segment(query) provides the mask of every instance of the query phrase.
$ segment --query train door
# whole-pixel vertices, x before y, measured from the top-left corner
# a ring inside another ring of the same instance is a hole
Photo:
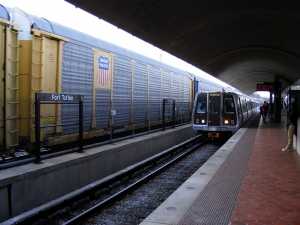
[[[223,115],[222,125],[227,126],[236,126],[238,122],[237,117],[236,109],[235,104],[236,106],[234,96],[233,94],[224,94],[223,97]]]
[[[19,86],[18,77],[19,56],[18,43],[18,32],[12,23],[6,22],[13,26],[9,26],[4,24],[0,24],[0,28],[2,32],[0,35],[0,62],[3,66],[0,74],[2,82],[0,92],[0,105],[1,109],[0,116],[1,119],[0,124],[0,149],[2,149],[0,153],[3,154],[12,153],[18,145],[18,139],[19,125],[18,121],[19,115],[18,106],[19,108],[18,95]]]
[[[238,105],[239,119],[240,117],[239,121],[239,125],[243,124],[244,120],[242,107],[242,103],[240,97],[238,97]]]
[[[208,126],[220,126],[221,116],[220,114],[221,110],[221,94],[220,92],[218,93],[209,93],[209,102],[208,119]]]
[[[249,112],[249,100],[247,99],[245,99],[245,105],[247,116],[247,121],[250,117]]]
[[[197,125],[207,125],[207,111],[208,113],[207,94],[205,93],[199,93],[197,96],[197,98],[195,104],[195,112],[193,113],[194,117],[193,119],[193,123]]]
[[[60,80],[58,73],[58,43],[56,40],[52,40],[46,37],[33,35],[32,40],[32,56],[31,73],[32,77],[31,82],[31,99],[34,99],[35,93],[61,93],[58,89],[59,80]],[[41,110],[40,114],[41,118],[41,126],[49,126],[49,128],[43,129],[43,132],[41,132],[41,141],[46,135],[55,133],[55,129],[61,129],[61,127],[56,128],[53,126],[57,123],[60,124],[60,116],[58,112],[61,106],[57,104],[45,104],[41,106]],[[35,130],[32,122],[31,133],[31,142],[35,141]],[[31,112],[31,117],[35,119],[35,112],[33,109]],[[22,136],[27,136],[27,134],[23,133],[22,132]]]
[[[28,64],[24,64],[21,68],[24,74],[31,74],[23,78],[23,83],[27,82],[31,89],[28,92],[28,86],[25,86],[20,89],[20,93],[22,93],[22,98],[26,97],[34,100],[35,96],[35,93],[61,93],[62,77],[62,54],[63,42],[67,42],[68,40],[62,37],[56,35],[50,36],[51,34],[47,33],[43,33],[43,31],[32,29],[31,32],[32,33],[31,40],[21,40],[20,43],[24,46],[19,53],[24,57],[29,54],[32,61],[28,60]],[[57,124],[61,124],[61,105],[57,104],[43,104],[40,110],[41,122],[41,126],[47,126],[41,133],[40,139],[42,140],[49,135],[53,135],[53,133],[61,134],[62,130],[62,126],[54,126]],[[35,117],[34,104],[32,101],[31,105],[27,105],[27,109],[20,113],[20,115],[26,118],[30,117],[33,118],[31,124],[29,124],[25,127],[30,127],[30,130],[28,129],[20,131],[20,136],[25,137],[30,136],[31,143],[35,141],[34,119]],[[30,123],[30,121],[26,122]]]

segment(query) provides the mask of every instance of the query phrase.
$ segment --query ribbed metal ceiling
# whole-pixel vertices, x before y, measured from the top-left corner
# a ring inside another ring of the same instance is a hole
[[[294,0],[289,1],[275,0],[255,0],[247,1],[233,0],[229,1],[219,0],[206,1],[202,0],[190,0],[184,1],[180,0],[131,0],[125,1],[111,0],[107,1],[101,0],[66,0],[70,3],[158,47],[184,60],[236,88],[248,94],[255,92],[257,83],[270,82],[276,81],[281,82],[281,89],[283,90],[299,80],[300,62],[299,58],[300,54],[300,1]]]

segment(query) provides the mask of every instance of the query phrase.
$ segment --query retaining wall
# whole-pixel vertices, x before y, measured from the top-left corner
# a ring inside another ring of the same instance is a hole
[[[6,169],[0,171],[0,222],[8,219],[12,216],[16,216],[30,209],[34,208],[71,192],[96,181],[156,154],[195,136],[191,129],[191,125],[185,125],[174,129],[170,129],[143,136],[137,137],[83,151],[85,153],[71,153],[66,155],[48,159],[42,161],[42,164],[29,164]]]

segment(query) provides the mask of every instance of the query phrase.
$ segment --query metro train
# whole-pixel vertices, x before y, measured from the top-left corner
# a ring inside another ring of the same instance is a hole
[[[213,91],[209,92],[200,92],[196,94],[192,115],[192,128],[195,133],[201,134],[208,140],[223,140],[227,139],[233,135],[247,120],[259,111],[259,106],[261,106],[264,101],[259,99],[250,97],[237,92],[219,91]]]
[[[0,61],[1,65],[0,114],[0,156],[13,155],[17,152],[34,153],[35,133],[35,93],[52,93],[70,95],[80,95],[84,96],[83,109],[83,136],[84,140],[96,139],[105,136],[128,132],[141,128],[159,126],[162,122],[162,99],[173,99],[176,103],[175,120],[191,121],[192,106],[195,93],[199,91],[221,91],[223,86],[187,72],[157,61],[62,25],[27,13],[18,8],[10,8],[0,5],[0,28],[4,31],[0,35]],[[40,135],[41,147],[47,149],[78,141],[78,107],[73,105],[46,104],[41,107],[40,115],[42,131]],[[165,113],[169,115],[173,113],[171,107],[166,107]]]

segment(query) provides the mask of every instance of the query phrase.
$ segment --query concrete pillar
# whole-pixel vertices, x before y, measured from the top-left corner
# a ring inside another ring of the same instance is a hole
[[[279,81],[279,76],[275,75],[275,79],[274,86],[275,87],[274,94],[274,122],[276,123],[280,123],[281,121],[281,83]]]
[[[280,123],[281,121],[281,92],[279,91],[275,91],[274,94],[274,122],[276,123]]]

